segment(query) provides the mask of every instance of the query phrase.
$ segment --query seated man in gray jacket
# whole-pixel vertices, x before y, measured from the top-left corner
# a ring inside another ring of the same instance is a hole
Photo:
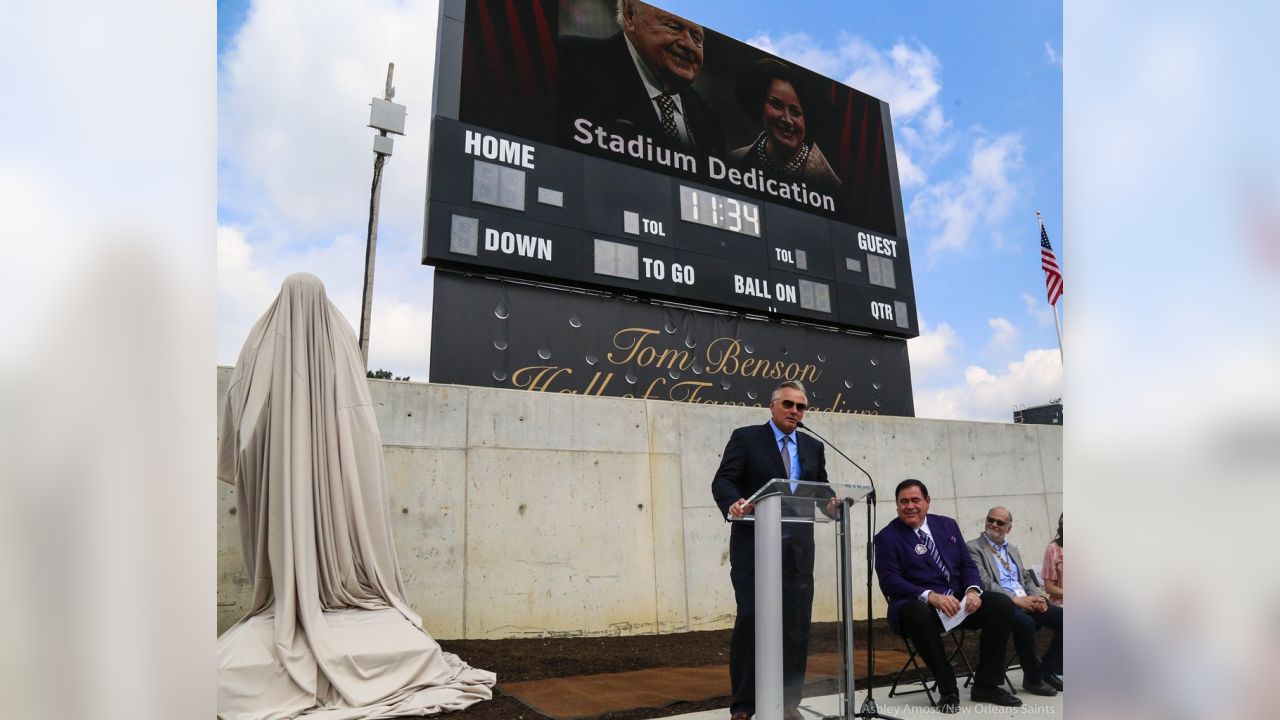
[[[1063,654],[1062,634],[1063,622],[1063,608],[1048,604],[1048,595],[1035,576],[1024,563],[1017,547],[1007,542],[1006,537],[1013,527],[1012,514],[1005,507],[994,507],[987,512],[984,534],[966,544],[978,567],[985,591],[1002,592],[1011,597],[1014,603],[1012,630],[1013,643],[1024,674],[1023,689],[1036,695],[1053,696],[1062,690]],[[1043,658],[1037,657],[1035,635],[1038,627],[1048,627],[1054,632],[1051,644]]]

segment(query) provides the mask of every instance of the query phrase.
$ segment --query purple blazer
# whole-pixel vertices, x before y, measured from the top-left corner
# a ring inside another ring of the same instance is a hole
[[[902,609],[907,602],[919,602],[919,596],[925,589],[960,596],[968,586],[982,587],[979,571],[969,552],[957,523],[947,516],[927,514],[927,522],[936,546],[951,575],[950,583],[928,554],[917,554],[916,547],[920,542],[916,533],[899,518],[895,518],[875,535],[876,572],[881,590],[889,603],[888,620],[894,632],[901,633],[899,623]]]

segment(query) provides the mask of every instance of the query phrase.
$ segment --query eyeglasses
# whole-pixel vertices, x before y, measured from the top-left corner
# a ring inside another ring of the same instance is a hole
[[[989,525],[994,525],[998,527],[1004,527],[1010,524],[1010,522],[1003,520],[991,517],[987,517],[985,522]]]
[[[793,408],[800,412],[805,412],[808,406],[804,403],[799,403],[789,400],[781,400],[780,403],[784,408],[789,410]]]

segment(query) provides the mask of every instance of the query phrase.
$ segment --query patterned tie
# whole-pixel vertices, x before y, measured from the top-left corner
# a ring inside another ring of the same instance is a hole
[[[919,538],[924,544],[927,549],[928,553],[939,569],[941,570],[949,584],[951,580],[950,574],[930,536],[921,529],[917,529],[917,534]]]
[[[676,140],[680,140],[680,134],[675,121],[675,115],[676,107],[673,98],[668,94],[660,94],[655,98],[661,111],[661,123],[665,134],[670,138]]]
[[[782,436],[781,455],[786,472],[787,478],[793,480],[790,484],[790,490],[793,495],[796,492],[798,485],[794,480],[794,475],[792,462],[788,447],[788,442],[792,439],[788,436]]]

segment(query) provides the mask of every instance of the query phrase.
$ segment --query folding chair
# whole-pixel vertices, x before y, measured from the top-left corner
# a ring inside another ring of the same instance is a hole
[[[905,636],[900,636],[908,652],[908,659],[895,675],[887,697],[892,697],[925,692],[931,705],[936,707],[937,702],[932,695],[937,683],[929,675],[927,668],[918,659],[920,655],[909,638]],[[941,633],[945,636],[949,635],[954,643],[954,648],[947,658],[948,663],[954,667],[958,655],[964,667],[965,682],[963,686],[968,687],[973,677],[973,668],[963,650],[963,644],[968,632],[960,627],[950,633]],[[897,690],[903,676],[910,670],[915,670],[921,687],[917,689],[907,690]],[[961,677],[957,673],[957,680]]]
[[[1016,653],[1012,653],[1008,659],[1002,674],[1006,685],[1010,693],[1016,696],[1018,694],[1008,674],[1010,669],[1022,669],[1018,661]],[[969,687],[973,680],[972,673],[964,684],[964,687]]]

